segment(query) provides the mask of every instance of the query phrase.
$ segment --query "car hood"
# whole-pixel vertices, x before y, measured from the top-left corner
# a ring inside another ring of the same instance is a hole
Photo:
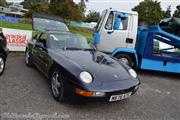
[[[56,58],[56,62],[59,62],[60,65],[62,65],[72,73],[79,76],[80,72],[82,71],[86,71],[90,73],[93,77],[94,81],[102,81],[100,82],[107,81],[113,81],[130,79],[131,77],[125,68],[117,61],[113,59],[107,55],[101,52],[97,51],[70,50],[54,50],[53,53],[55,53]]]

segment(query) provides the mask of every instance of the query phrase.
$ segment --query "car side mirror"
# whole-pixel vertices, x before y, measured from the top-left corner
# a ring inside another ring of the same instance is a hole
[[[91,43],[89,44],[90,46],[91,47],[96,50],[97,50],[95,46]]]
[[[44,48],[44,44],[42,42],[38,42],[37,41],[36,46],[40,48]]]
[[[36,43],[36,39],[32,39],[32,42],[35,43]]]

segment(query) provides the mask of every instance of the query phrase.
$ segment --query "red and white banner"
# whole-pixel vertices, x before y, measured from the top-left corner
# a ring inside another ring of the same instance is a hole
[[[7,40],[7,47],[8,47],[10,51],[25,51],[26,45],[29,40],[31,40],[32,36],[32,31],[24,30],[14,29],[4,28],[2,29],[4,36],[5,34],[5,36]]]

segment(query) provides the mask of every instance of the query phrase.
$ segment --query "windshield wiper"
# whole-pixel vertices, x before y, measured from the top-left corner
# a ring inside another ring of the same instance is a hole
[[[84,48],[83,50],[91,51],[95,51],[97,49],[89,48]]]
[[[82,48],[70,47],[64,47],[63,50],[80,50],[91,51],[95,51],[95,49],[91,48]]]
[[[81,48],[69,47],[65,48],[63,49],[65,50],[84,50]]]

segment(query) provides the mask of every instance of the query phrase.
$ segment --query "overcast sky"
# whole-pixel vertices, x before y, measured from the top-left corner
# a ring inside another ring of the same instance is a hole
[[[126,10],[130,10],[135,6],[139,4],[139,2],[144,1],[142,0],[89,0],[88,4],[87,2],[86,4],[87,8],[87,11],[92,10],[99,11],[97,12],[102,12],[104,9],[112,7],[113,8],[118,10],[119,9]],[[173,14],[175,10],[177,5],[180,4],[180,0],[157,0],[161,2],[161,6],[163,10],[166,10],[169,5],[171,5],[172,14]],[[9,3],[9,1],[14,2],[20,2],[24,0],[7,0]],[[79,2],[81,0],[74,0],[75,2]]]

